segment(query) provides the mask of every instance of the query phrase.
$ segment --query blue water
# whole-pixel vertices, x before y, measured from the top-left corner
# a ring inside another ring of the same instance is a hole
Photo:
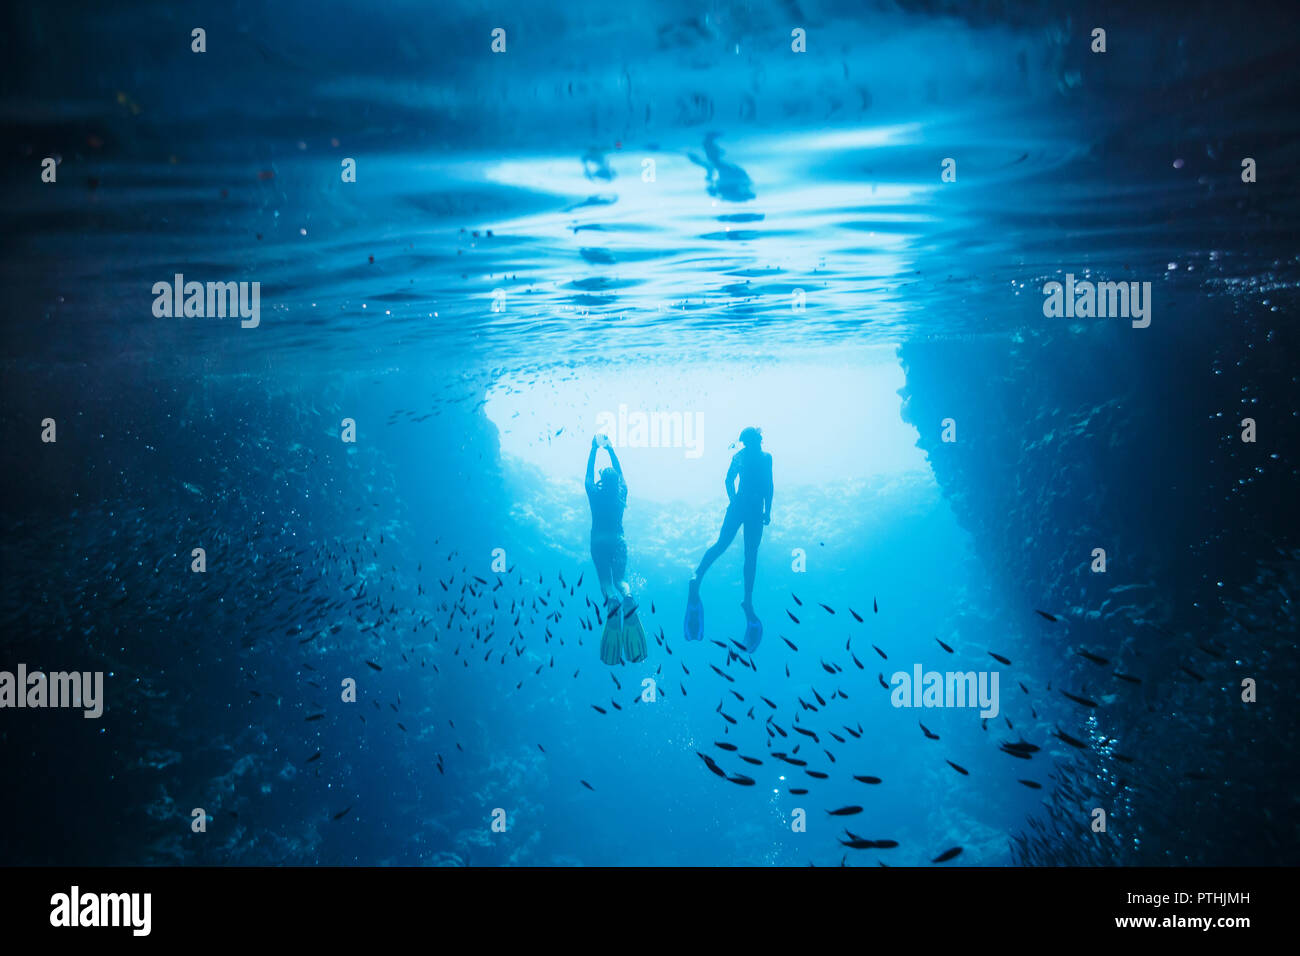
[[[105,670],[107,710],[98,722],[55,711],[3,711],[6,819],[27,822],[0,859],[20,863],[596,865],[922,865],[960,845],[954,865],[1295,863],[1295,666],[1295,287],[1294,41],[1283,10],[1189,12],[1126,6],[1094,21],[1058,5],[576,3],[556,9],[445,4],[136,6],[12,12],[4,192],[4,532],[0,555],[5,668]],[[592,435],[619,409],[689,416],[699,444],[652,447],[615,435],[628,486],[629,579],[651,639],[647,662],[602,666],[583,468]],[[766,636],[752,657],[715,646],[744,635],[739,538],[704,581],[706,642],[682,639],[687,579],[722,523],[725,473],[741,428],[756,424],[774,458],[774,510],[759,553],[755,602]],[[915,666],[1000,673],[1000,713],[894,707],[880,680]],[[1069,275],[1152,284],[1152,320],[1045,317],[1042,288]],[[260,282],[260,320],[155,315],[154,283]],[[697,753],[755,781],[748,787],[713,775]],[[1041,748],[1025,761],[998,748],[1023,739]],[[846,830],[893,848],[845,849]],[[1108,52],[1089,52],[1092,26],[1108,28]],[[1261,682],[1258,703],[1240,701],[1242,677]],[[1245,415],[1259,420],[1258,442],[1239,441]],[[1088,829],[1096,806],[1111,818],[1105,835]],[[206,53],[190,52],[192,28],[206,29]]]

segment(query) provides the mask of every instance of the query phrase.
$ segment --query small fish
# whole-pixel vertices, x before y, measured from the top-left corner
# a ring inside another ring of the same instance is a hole
[[[938,863],[945,862],[954,858],[962,853],[963,848],[959,846],[948,849],[931,861],[933,863]]]
[[[580,783],[589,790],[594,791],[594,787],[586,781],[580,779]]]
[[[382,671],[382,667],[374,662],[367,660],[365,663],[375,671]]]
[[[852,805],[838,808],[838,809],[827,811],[829,815],[836,816],[846,816],[860,814],[864,809],[860,806]]]
[[[726,778],[731,782],[744,786],[752,786],[756,783],[754,779],[743,774],[737,774]]]
[[[805,770],[806,774],[817,779],[828,779],[828,774],[819,771],[809,770]]]
[[[606,710],[596,705],[589,705],[599,713],[603,715],[608,713]]]
[[[792,613],[787,610],[787,614],[794,623],[799,624],[800,622],[798,618]]]
[[[949,760],[945,761],[958,772],[963,775],[969,775],[969,773],[966,769],[955,763]]]
[[[798,606],[802,606],[803,602],[792,592],[792,597]]]
[[[1033,789],[1042,789],[1042,785],[1034,781],[1022,779],[1019,779],[1018,782],[1027,787]]]
[[[809,792],[807,788],[790,788],[789,793],[796,795],[805,795]]]
[[[878,613],[878,605],[875,598],[873,596],[873,613]]]
[[[310,757],[304,762],[309,763],[313,762],[318,759],[322,756],[322,752],[318,750]]]
[[[316,714],[310,715],[305,718],[305,722],[309,722],[316,721],[321,719],[326,715],[323,713],[318,713]]]
[[[936,640],[943,649],[950,654],[954,653],[953,648],[948,645],[941,640],[936,637]]]
[[[864,619],[853,609],[850,606],[848,609],[851,614],[857,621],[861,623]]]
[[[782,640],[793,650],[797,652],[798,648],[793,642],[786,638],[782,634]]]
[[[1059,692],[1069,699],[1079,704],[1088,707],[1095,708],[1099,705],[1093,700],[1071,694],[1062,690]]]
[[[878,673],[878,681],[883,689],[889,689],[889,685],[883,677],[883,673]]]
[[[1130,683],[1138,684],[1142,683],[1140,678],[1130,675],[1115,672],[1112,676]]]
[[[715,741],[715,746],[719,748],[730,752],[734,752],[738,749],[736,745],[726,742],[719,742]]]
[[[1200,682],[1204,682],[1205,678],[1195,671],[1185,666],[1179,668]]]
[[[865,784],[875,785],[882,783],[882,777],[854,775],[854,779]]]
[[[882,659],[888,659],[887,654],[877,646],[872,644],[873,649],[879,654]]]
[[[1058,727],[1055,731],[1054,735],[1059,739],[1071,746],[1080,749],[1086,749],[1087,745],[1083,742],[1065,733]]]
[[[1108,659],[1082,650],[1077,650],[1076,653],[1080,656],[1092,662],[1101,666],[1105,666],[1109,663]]]
[[[992,652],[988,652],[990,656],[999,662],[1007,666],[1010,666],[1012,662],[1004,656]]]
[[[351,810],[353,806],[349,806],[343,810],[338,812],[333,815],[332,819],[337,821],[347,815]]]
[[[1036,609],[1036,613],[1043,617],[1045,619],[1051,622],[1057,622],[1058,618],[1050,613],[1040,610]]]
[[[833,609],[823,603],[819,605],[830,614],[833,615],[836,613]]]
[[[707,755],[697,751],[697,753],[705,763],[711,772],[720,777],[726,778],[726,774],[716,763],[712,758]]]

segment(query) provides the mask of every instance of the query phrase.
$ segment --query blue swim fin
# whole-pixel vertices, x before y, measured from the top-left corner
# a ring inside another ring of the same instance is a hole
[[[756,616],[751,613],[747,615],[747,621],[746,630],[743,643],[747,651],[752,653],[758,647],[763,635],[763,626],[761,620]]]
[[[699,593],[699,579],[692,577],[689,587],[684,624],[684,636],[687,641],[700,641],[703,637],[703,608]]]

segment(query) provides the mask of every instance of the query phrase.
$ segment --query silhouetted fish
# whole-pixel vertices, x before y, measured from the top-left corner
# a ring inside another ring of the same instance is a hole
[[[836,613],[833,608],[828,606],[823,603],[819,605],[829,613],[833,615]]]
[[[817,779],[828,779],[828,774],[819,771],[809,770],[805,770],[806,774]]]
[[[349,806],[343,810],[338,812],[333,815],[332,819],[337,821],[347,815],[351,810],[353,806]]]
[[[1058,618],[1050,613],[1040,610],[1035,609],[1037,614],[1038,614],[1047,620],[1053,622],[1057,622]]]
[[[873,785],[882,783],[882,778],[871,776],[854,775],[854,779],[865,784],[869,784]]]
[[[853,609],[851,607],[847,608],[854,618],[859,622],[863,622],[863,618]]]
[[[376,671],[382,671],[382,667],[374,662],[367,660],[366,664]]]
[[[792,613],[787,610],[787,614],[794,623],[799,624],[800,622],[798,618]]]
[[[803,602],[792,592],[792,597],[798,606],[802,606]]]
[[[590,705],[591,707],[602,715],[607,714],[607,711],[597,705]]]
[[[931,861],[933,863],[938,863],[945,862],[954,858],[962,853],[962,847],[958,846],[945,851]]]
[[[872,644],[873,649],[879,654],[882,659],[888,659],[887,654],[877,646]]]
[[[1094,701],[1087,698],[1080,697],[1069,693],[1062,690],[1059,692],[1069,699],[1081,705],[1093,708],[1095,708],[1099,705]]]
[[[719,748],[730,752],[734,752],[738,749],[736,745],[725,742],[719,742],[715,741],[714,745]]]
[[[1096,664],[1103,666],[1107,665],[1109,662],[1107,658],[1101,657],[1082,650],[1077,650],[1076,653],[1080,656]]]
[[[987,652],[996,660],[1005,665],[1010,666],[1012,662],[1004,656],[991,652]]]
[[[594,787],[586,781],[580,779],[580,783],[589,790],[594,791]]]
[[[864,810],[861,806],[851,805],[832,810],[827,811],[829,815],[836,816],[840,816],[855,815],[860,813]]]
[[[720,777],[726,778],[726,773],[716,763],[712,758],[707,755],[697,751],[697,753],[713,773]]]
[[[948,645],[941,640],[936,637],[936,640],[943,649],[949,653],[954,653],[953,648]]]
[[[966,769],[955,763],[949,760],[945,761],[958,772],[963,775],[969,775],[969,773]]]
[[[1042,785],[1032,780],[1019,779],[1018,782],[1027,787],[1033,789],[1042,789]]]
[[[737,774],[726,778],[730,781],[745,786],[751,786],[755,784],[755,780],[743,774]]]
[[[1053,734],[1059,739],[1071,746],[1080,749],[1086,749],[1087,745],[1083,742],[1063,732],[1058,727]]]
[[[920,728],[926,738],[936,740],[940,739],[938,735],[932,732],[922,723],[918,721]]]

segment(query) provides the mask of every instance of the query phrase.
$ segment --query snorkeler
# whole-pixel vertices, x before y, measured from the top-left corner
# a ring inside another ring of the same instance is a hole
[[[631,663],[642,662],[648,655],[644,630],[637,616],[637,607],[626,580],[627,550],[622,523],[627,497],[627,487],[617,458],[607,436],[598,433],[593,439],[586,470],[585,485],[592,513],[591,552],[605,604],[605,622],[600,649],[601,661],[609,665],[619,664],[624,657]],[[598,481],[595,477],[595,461],[600,448],[607,450],[612,466],[602,469]]]
[[[684,628],[686,640],[701,640],[703,636],[703,610],[699,592],[700,584],[706,571],[729,546],[740,527],[744,527],[744,598],[742,605],[747,621],[744,646],[751,651],[757,648],[762,636],[762,625],[754,611],[752,601],[758,549],[764,526],[769,524],[773,493],[772,456],[761,449],[761,430],[752,426],[744,429],[738,438],[744,447],[733,456],[725,480],[729,503],[717,541],[705,553],[690,582]]]

